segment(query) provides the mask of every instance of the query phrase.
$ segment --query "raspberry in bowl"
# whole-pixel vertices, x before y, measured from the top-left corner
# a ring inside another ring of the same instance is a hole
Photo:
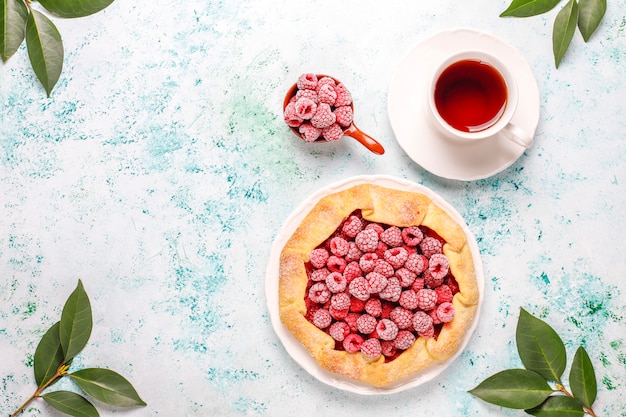
[[[283,114],[285,122],[296,136],[307,142],[333,142],[338,140],[343,136],[349,136],[355,139],[372,152],[380,155],[384,153],[384,149],[380,143],[356,127],[353,121],[354,108],[351,94],[344,84],[332,77],[323,74],[305,73],[299,76],[297,81],[288,91],[283,102]]]

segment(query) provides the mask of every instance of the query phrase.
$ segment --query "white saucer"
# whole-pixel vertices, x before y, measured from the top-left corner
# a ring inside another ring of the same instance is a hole
[[[437,33],[421,42],[406,55],[392,76],[388,93],[388,112],[391,125],[398,142],[411,159],[425,169],[438,176],[450,179],[470,181],[485,178],[502,171],[514,163],[526,151],[523,147],[502,136],[464,144],[460,144],[442,136],[430,120],[427,97],[430,79],[435,65],[443,56],[466,49],[482,50],[498,57],[511,68],[517,80],[519,92],[518,106],[511,122],[534,136],[539,121],[540,105],[539,89],[530,67],[522,55],[512,46],[491,34],[470,29],[455,29]]]
[[[477,325],[483,298],[484,278],[479,249],[476,241],[461,215],[439,195],[424,186],[399,178],[381,175],[373,176],[355,176],[330,185],[314,193],[304,200],[285,222],[276,236],[271,249],[266,271],[265,292],[267,305],[272,326],[287,352],[298,364],[319,381],[341,390],[363,395],[378,395],[395,393],[416,387],[434,378],[451,365],[465,348]],[[379,388],[327,371],[317,363],[302,344],[289,332],[280,319],[278,292],[279,288],[279,272],[280,254],[287,241],[305,217],[319,200],[325,196],[364,183],[375,184],[384,187],[421,193],[426,195],[450,215],[463,229],[468,239],[468,243],[472,254],[480,296],[475,316],[456,353],[446,360],[436,363],[419,373],[390,386]]]

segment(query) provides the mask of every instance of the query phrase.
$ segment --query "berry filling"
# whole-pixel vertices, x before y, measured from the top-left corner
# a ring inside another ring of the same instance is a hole
[[[355,353],[359,352],[370,358],[377,358],[383,355],[386,361],[390,361],[412,346],[419,337],[437,338],[443,325],[454,319],[453,297],[459,290],[448,260],[442,251],[445,241],[432,230],[424,226],[400,227],[366,221],[362,218],[360,210],[354,210],[330,237],[311,252],[306,268],[309,279],[305,296],[307,311],[306,318],[316,326],[329,334],[335,341],[335,349]],[[327,91],[326,84],[318,84],[319,91]]]
[[[329,141],[337,141],[343,136],[344,132],[353,122],[352,97],[348,89],[342,84],[336,82],[333,78],[324,76],[320,78],[315,74],[305,73],[298,78],[296,85],[297,89],[284,111],[284,119],[288,126],[298,130],[303,140],[310,142],[318,140]]]

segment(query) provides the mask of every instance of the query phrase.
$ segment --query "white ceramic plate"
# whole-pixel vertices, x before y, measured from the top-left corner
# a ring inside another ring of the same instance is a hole
[[[525,152],[524,148],[500,135],[484,140],[463,144],[444,138],[430,120],[427,97],[429,85],[436,63],[441,61],[442,57],[466,49],[481,50],[496,56],[511,68],[517,81],[519,92],[518,107],[511,121],[534,137],[539,120],[540,108],[540,98],[538,86],[531,69],[521,54],[512,46],[491,34],[469,29],[455,29],[437,33],[416,45],[404,58],[392,76],[388,93],[388,116],[397,141],[411,159],[428,171],[443,178],[471,181],[488,177],[504,170],[514,163]]]
[[[368,395],[390,394],[415,387],[434,378],[451,364],[466,346],[477,324],[483,297],[484,278],[480,256],[477,244],[473,235],[458,212],[439,196],[429,189],[418,184],[390,176],[356,176],[328,186],[311,195],[292,213],[278,233],[272,247],[266,272],[266,280],[265,284],[266,300],[272,325],[280,340],[291,357],[313,376],[322,382],[339,389],[359,394]],[[364,183],[369,183],[390,188],[422,193],[428,196],[461,225],[468,239],[475,266],[480,294],[478,306],[475,317],[463,340],[458,351],[450,358],[435,364],[420,373],[393,385],[383,388],[379,388],[332,373],[319,366],[302,344],[286,329],[280,320],[278,294],[279,260],[280,253],[287,241],[307,214],[319,200],[325,196]]]

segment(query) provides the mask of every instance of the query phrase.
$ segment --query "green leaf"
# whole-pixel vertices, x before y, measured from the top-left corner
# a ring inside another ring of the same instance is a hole
[[[558,4],[560,0],[513,0],[512,2],[506,10],[500,14],[500,17],[527,17],[539,15],[547,12],[554,8]]]
[[[67,300],[63,309],[60,324],[60,339],[64,354],[64,359],[66,362],[75,357],[84,347],[87,343],[91,334],[92,326],[92,313],[89,299],[84,289],[80,279],[76,288]]]
[[[565,6],[560,10],[555,19],[553,29],[553,51],[556,67],[558,67],[570,44],[576,28],[578,19],[578,5],[576,0],[569,0]]]
[[[606,0],[579,0],[579,7],[578,26],[585,42],[587,42],[591,36],[595,31],[603,18],[606,11]]]
[[[597,384],[594,369],[591,361],[585,349],[581,345],[578,349],[575,354],[569,376],[569,382],[572,393],[577,400],[583,405],[590,408],[596,399],[597,391]]]
[[[538,417],[581,417],[585,414],[581,405],[574,399],[567,396],[559,395],[549,397],[544,403],[532,409],[526,410],[527,413]]]
[[[537,372],[547,380],[555,381],[559,382],[566,366],[566,352],[564,344],[556,332],[546,323],[530,314],[521,307],[516,332],[516,342],[519,355],[522,362],[527,369]]]
[[[52,14],[60,17],[69,18],[75,18],[90,15],[98,12],[109,6],[114,0],[39,0],[39,3]]]
[[[48,97],[59,78],[62,70],[64,54],[62,42],[60,34],[54,24],[44,15],[36,10],[32,10],[28,17],[26,27],[26,43],[31,64],[34,71],[40,81],[46,90]]]
[[[485,380],[469,392],[473,395],[487,402],[504,407],[516,409],[526,409],[534,407],[542,403],[553,391],[544,378],[532,371],[524,369],[509,369],[495,374]]]
[[[57,322],[47,331],[41,339],[36,349],[34,357],[34,368],[35,380],[39,388],[54,376],[58,368],[64,361],[64,357],[59,336],[59,332],[60,322]]]
[[[21,0],[0,0],[0,55],[4,61],[11,57],[18,49],[24,40],[28,15],[28,11],[25,3]]]
[[[126,407],[135,406],[143,406],[147,404],[141,399],[132,385],[123,377],[117,373],[108,369],[96,368],[89,368],[77,371],[69,375],[79,387],[89,395],[109,405]]]
[[[96,409],[88,400],[76,393],[68,391],[55,391],[42,395],[42,398],[51,406],[57,410],[75,417],[99,417],[99,414]]]

